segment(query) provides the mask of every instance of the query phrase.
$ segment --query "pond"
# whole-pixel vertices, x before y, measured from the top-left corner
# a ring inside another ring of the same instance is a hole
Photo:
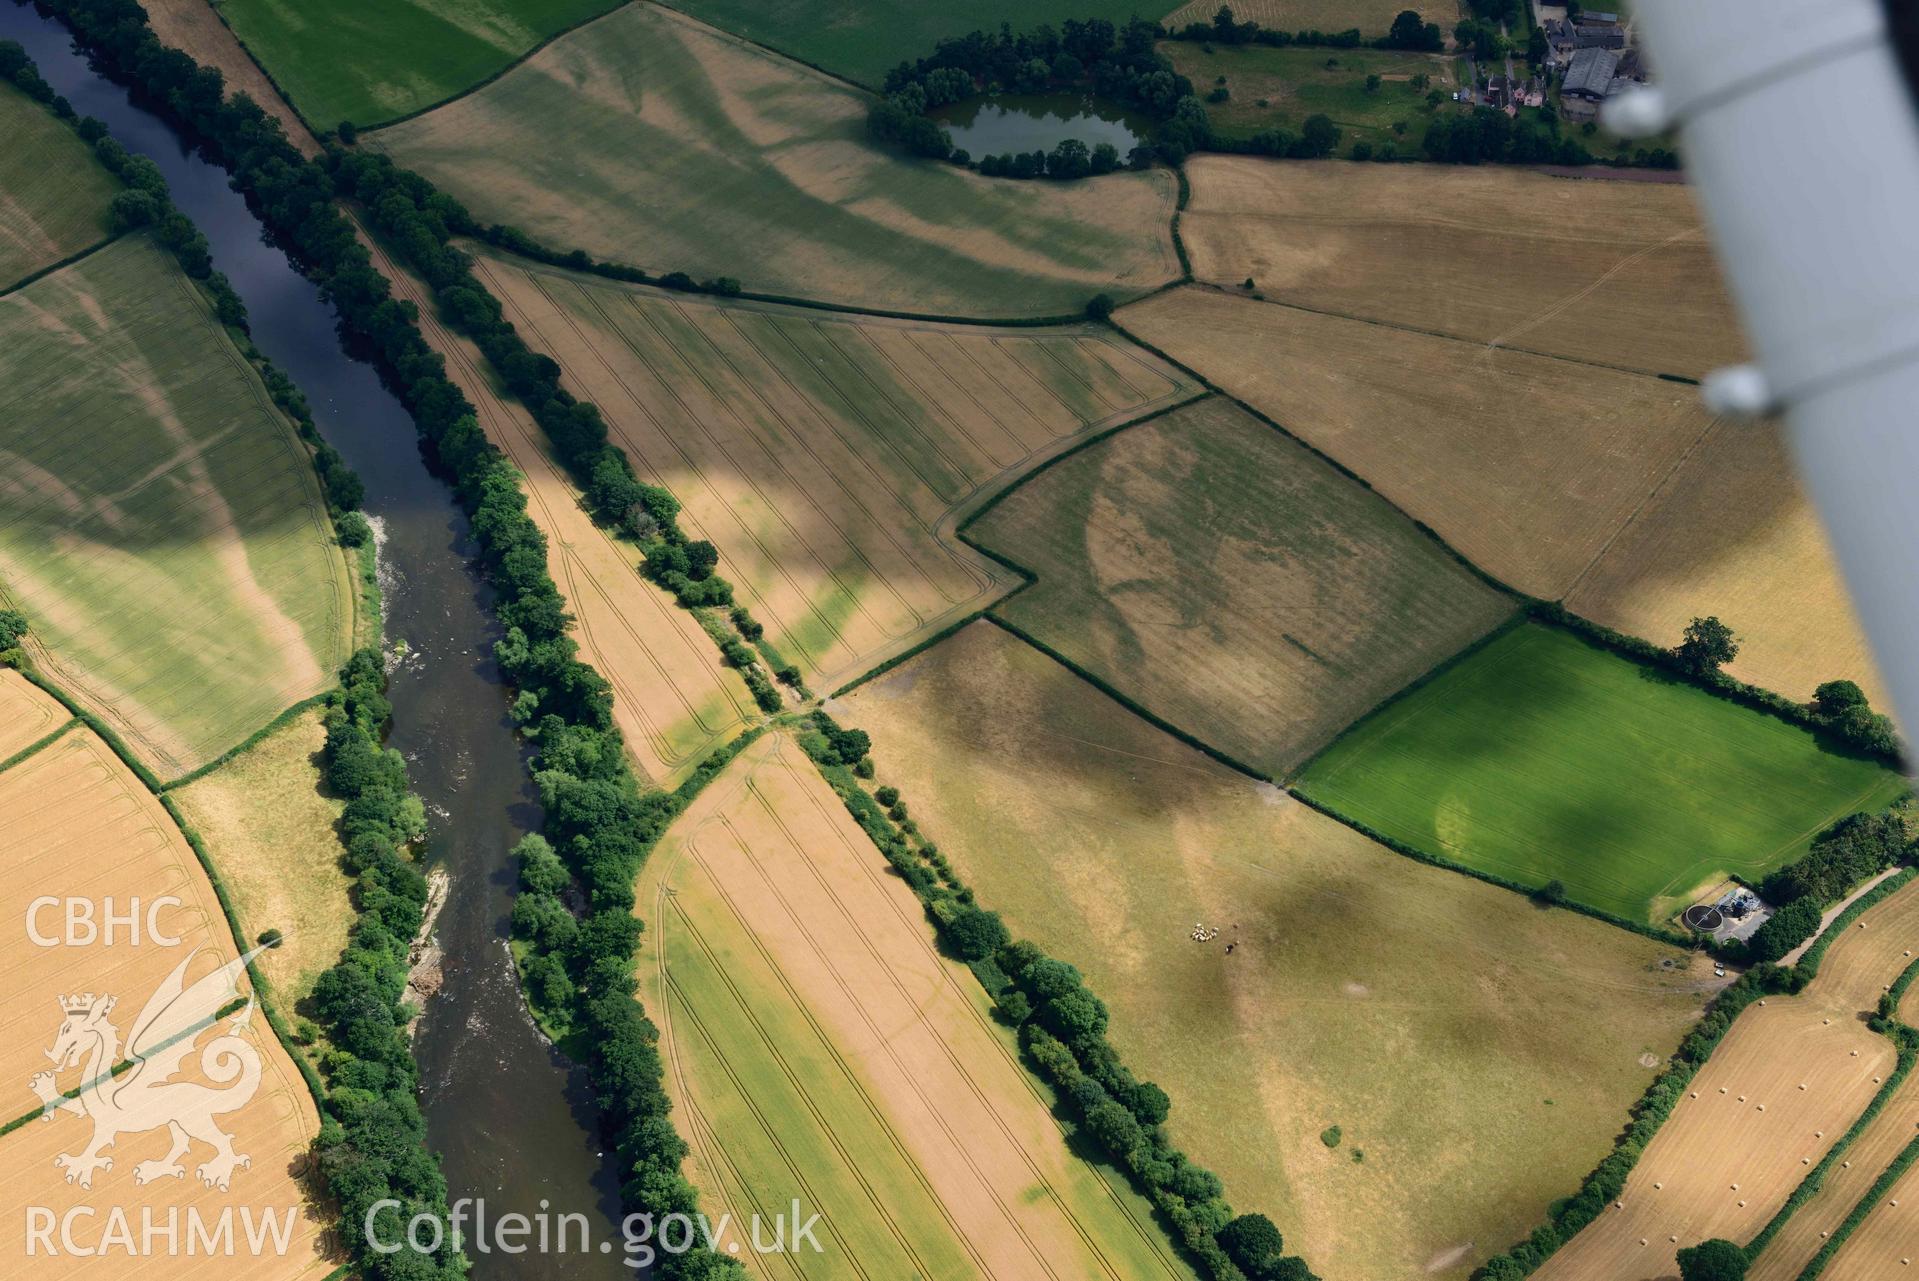
[[[1090,149],[1103,142],[1112,144],[1124,161],[1130,150],[1150,135],[1153,120],[1143,113],[1077,94],[1053,93],[1045,94],[1004,94],[974,99],[932,112],[932,117],[950,132],[954,145],[967,151],[975,160],[988,155],[1050,151],[1068,138],[1078,138]]]

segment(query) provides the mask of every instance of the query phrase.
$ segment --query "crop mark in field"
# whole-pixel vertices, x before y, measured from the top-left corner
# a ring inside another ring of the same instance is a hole
[[[998,1108],[994,1106],[973,1074],[968,1071],[946,1038],[938,1036],[937,1041],[945,1059],[964,1080],[975,1099],[990,1116],[1007,1143],[1017,1151],[1035,1186],[1044,1190],[1109,1275],[1119,1277],[1103,1249],[1042,1172]],[[855,931],[863,948],[885,972],[889,983],[903,1000],[912,1001],[896,971],[875,947],[869,933],[858,928],[859,915],[848,907],[839,890],[812,860],[805,860],[807,873],[832,902],[845,923]],[[861,858],[861,849],[852,844],[842,828],[835,826],[839,845],[863,872],[863,879],[878,892],[902,927],[918,933],[925,951],[932,952],[924,937],[925,926],[905,913],[872,868],[870,857]],[[767,818],[778,828],[794,850],[805,850],[779,808],[749,781],[749,786]],[[934,971],[946,991],[972,1012],[975,1023],[983,1023],[974,1006],[934,953]],[[806,797],[809,806],[824,824],[833,824],[838,816],[825,798],[813,792]],[[793,917],[821,963],[828,963],[824,950],[804,922]],[[969,1166],[977,1167],[969,1151],[962,1145]],[[793,750],[783,739],[777,745],[780,751]],[[851,996],[851,990],[842,978],[839,985]],[[791,916],[791,905],[784,904]],[[992,1031],[982,1028],[990,1038]],[[764,870],[756,859],[755,866]]]
[[[768,823],[803,868],[771,867],[727,809],[702,823],[683,845],[700,867],[707,883],[725,902],[759,956],[864,1101],[900,1155],[945,1214],[946,1208],[900,1137],[884,1119],[876,1104],[769,951],[765,940],[752,930],[734,897],[735,887],[723,880],[701,851],[702,837],[724,831],[730,846],[752,866],[765,892],[767,904],[784,916],[847,1006],[872,1035],[878,1049],[901,1075],[901,1082],[909,1085],[953,1151],[960,1153],[973,1185],[985,1192],[991,1206],[1048,1276],[1059,1273],[1015,1210],[1015,1204],[1031,1204],[1036,1198],[1055,1206],[1107,1276],[1124,1275],[1033,1159],[999,1106],[991,1102],[977,1077],[961,1060],[948,1036],[934,1032],[925,1020],[926,999],[909,992],[875,942],[864,920],[816,861],[780,807],[786,797],[767,793],[757,778],[749,775],[738,791],[753,800],[752,828]],[[1018,1156],[1030,1178],[1019,1190],[997,1190],[953,1127],[953,1118],[932,1109],[934,1103],[893,1038],[915,1027],[923,1027],[932,1037],[922,1048],[936,1050],[961,1080],[994,1129]],[[886,984],[907,1008],[922,1011],[909,1025],[891,1034],[874,1021],[874,1011],[861,1002],[851,981],[817,934],[812,912],[803,915],[784,887],[796,869],[831,906],[828,913],[845,927],[844,936],[855,940],[858,952],[870,958],[886,974]],[[905,912],[888,894],[886,884],[861,856],[863,845],[845,831],[846,819],[829,794],[821,797],[808,788],[799,809],[792,814],[796,823],[810,809],[821,830],[830,830],[841,856],[852,859],[864,884],[879,895],[897,926],[919,938],[925,926]],[[943,991],[942,1004],[956,1000],[967,1024],[976,1028],[999,1061],[1044,1114],[1045,1099],[952,974],[922,938],[931,974]],[[1177,1272],[1149,1224],[1142,1225],[1110,1185],[1103,1171],[1093,1171],[1103,1198],[1119,1209],[1141,1242],[1148,1244],[1169,1274]],[[767,760],[754,767],[792,771],[802,785],[810,780],[811,768],[804,760],[791,764],[791,745],[780,740]],[[963,1242],[983,1269],[986,1259],[972,1242]],[[719,971],[724,982],[741,999],[729,972]],[[676,898],[674,916],[690,927]],[[948,1225],[965,1241],[959,1224],[949,1216]],[[717,970],[717,956],[700,940]],[[782,1071],[792,1072],[782,1059]],[[685,1071],[676,1058],[676,1071]],[[662,884],[662,902],[668,892]]]
[[[1674,233],[1665,239],[1649,245],[1621,259],[1583,288],[1551,305],[1530,319],[1488,340],[1485,345],[1489,350],[1505,346],[1508,339],[1537,328],[1554,319],[1597,291],[1615,277],[1636,263],[1674,244],[1700,238],[1699,228],[1688,228]]]

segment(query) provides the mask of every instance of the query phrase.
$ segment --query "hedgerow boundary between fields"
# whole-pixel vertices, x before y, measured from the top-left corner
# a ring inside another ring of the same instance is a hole
[[[73,0],[67,0],[67,2],[63,2],[63,4],[56,4],[56,7],[69,19],[69,23],[73,23],[75,20],[75,13],[83,12],[89,8],[96,8],[96,6],[89,6],[86,4],[86,0],[79,0],[79,2],[73,2]],[[148,42],[153,42],[157,44],[152,38],[152,33],[148,33],[148,31],[144,31],[144,15],[142,15],[142,21],[140,21],[140,31],[138,31],[138,36],[139,36]],[[261,192],[251,184],[244,184],[249,191],[249,196],[254,199],[261,199]],[[165,82],[165,67],[161,67],[161,69],[157,69],[157,79],[162,82]],[[176,111],[180,111],[180,115],[184,115],[192,124],[192,117],[183,112],[179,104],[172,104]],[[215,105],[213,105],[213,115],[221,115],[221,111],[219,111],[219,105],[217,105],[217,96],[215,96]],[[365,311],[372,311],[372,307],[376,307],[377,303],[370,304]],[[416,334],[416,330],[413,330],[413,338],[417,341],[421,341],[418,338],[418,334]],[[469,500],[478,506],[478,499],[471,499]],[[278,130],[275,128],[271,129],[272,134],[278,134]],[[361,301],[361,303],[367,303],[368,299],[357,299],[357,301]],[[188,61],[188,66],[193,64],[182,56],[182,61]],[[204,128],[200,128],[200,132],[206,133],[208,131]],[[411,323],[404,327],[411,329]],[[279,142],[282,142],[282,146],[284,146],[284,138]],[[365,319],[365,314],[360,317]],[[424,345],[424,343],[420,343],[420,345]],[[457,393],[457,389],[455,389],[455,393]],[[370,271],[370,268],[366,269]],[[583,668],[583,665],[579,666]],[[1740,981],[1744,983],[1744,980]]]
[[[540,748],[537,773],[548,831],[565,853],[588,902],[580,949],[555,961],[573,966],[572,1013],[594,1051],[587,1063],[606,1131],[618,1156],[626,1205],[660,1218],[697,1211],[698,1195],[679,1170],[687,1146],[672,1129],[655,1034],[634,997],[634,947],[640,925],[632,913],[634,877],[650,846],[678,807],[672,794],[642,791],[627,766],[611,718],[610,686],[576,656],[563,601],[547,571],[544,538],[525,512],[526,496],[502,452],[488,444],[463,393],[445,377],[443,360],[427,345],[410,310],[397,301],[335,200],[335,188],[324,167],[305,160],[258,105],[242,97],[226,100],[222,78],[158,42],[133,0],[50,0],[94,58],[137,85],[187,134],[206,145],[303,270],[318,279],[349,333],[367,341],[452,481],[481,549],[482,572],[499,591],[496,611],[508,634],[495,653],[518,695],[514,703]],[[569,462],[606,462],[594,495],[616,494],[673,516],[671,495],[638,486],[623,455],[606,447],[596,411],[557,391],[557,367],[517,345],[488,353],[521,394],[552,388],[542,425],[570,443]],[[665,1280],[740,1276],[738,1261],[702,1250],[660,1259],[655,1274]],[[411,216],[395,238],[430,257],[439,247],[409,201]],[[676,570],[672,588],[684,600],[708,581]],[[673,525],[662,547],[686,557],[689,544]],[[483,313],[491,296],[475,291]]]
[[[889,866],[919,900],[940,944],[969,967],[1003,1019],[1017,1030],[1027,1066],[1055,1090],[1059,1109],[1074,1117],[1153,1208],[1174,1244],[1218,1281],[1244,1281],[1246,1259],[1233,1253],[1231,1225],[1250,1219],[1271,1223],[1262,1214],[1232,1216],[1221,1181],[1175,1147],[1162,1128],[1172,1101],[1156,1084],[1137,1080],[1105,1037],[1107,1007],[1081,984],[1077,969],[1047,957],[1034,943],[1011,941],[998,915],[979,906],[950,863],[907,817],[906,801],[893,788],[890,811],[859,780],[874,773],[867,733],[842,729],[825,711],[814,711],[798,743]],[[1269,1276],[1311,1281],[1311,1273],[1295,1255]]]
[[[1882,997],[1879,1014],[1872,1020],[1872,1028],[1893,1041],[1896,1049],[1895,1067],[1864,1110],[1815,1167],[1809,1172],[1779,1210],[1744,1247],[1750,1260],[1755,1261],[1799,1209],[1820,1191],[1831,1169],[1878,1115],[1907,1078],[1919,1054],[1919,1031],[1895,1020],[1899,997],[1919,972],[1919,961],[1915,961],[1888,990],[1890,1004]]]
[[[313,706],[326,707],[325,776],[349,802],[340,827],[342,862],[356,877],[348,952],[316,983],[316,996],[333,986],[337,1018],[321,1009],[330,1045],[323,1059],[338,1091],[331,1090],[285,1022],[269,977],[249,959],[247,973],[265,1018],[313,1097],[323,1125],[313,1145],[318,1174],[342,1212],[338,1235],[350,1258],[324,1280],[335,1281],[357,1267],[368,1277],[388,1276],[388,1257],[373,1252],[367,1232],[374,1201],[390,1197],[397,1205],[379,1217],[384,1240],[395,1240],[415,1213],[447,1218],[446,1183],[428,1146],[417,1096],[419,1070],[405,1029],[404,980],[410,946],[421,925],[428,889],[408,849],[420,836],[402,816],[408,794],[404,759],[378,748],[391,720],[378,652],[362,649],[349,661],[336,688],[292,707],[218,759],[172,784],[162,784],[111,728],[34,669],[24,649],[0,656],[74,714],[60,734],[79,722],[95,732],[155,797],[192,850],[216,896],[239,956],[249,950],[232,894],[199,832],[187,820],[167,790],[211,772]],[[201,283],[223,325],[247,333],[246,307],[222,273],[212,270],[208,244],[196,227],[173,205],[165,182],[151,162],[127,153],[98,122],[82,122],[27,59],[15,82],[78,132],[109,170],[153,201],[152,221],[190,279]],[[240,348],[274,403],[291,418],[319,478],[331,522],[342,546],[358,553],[362,589],[354,631],[380,616],[364,518],[356,515],[364,487],[338,453],[320,437],[304,395],[247,340]],[[408,1277],[462,1277],[468,1268],[457,1244],[418,1252],[408,1239],[404,1257],[423,1261]],[[381,787],[355,787],[339,775],[338,761],[355,752],[383,761]],[[396,1128],[429,1159],[402,1164],[393,1155]]]

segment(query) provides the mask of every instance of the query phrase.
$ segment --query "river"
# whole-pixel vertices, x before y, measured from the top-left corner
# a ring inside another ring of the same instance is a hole
[[[508,851],[539,818],[490,648],[497,633],[490,591],[472,568],[475,551],[464,515],[422,459],[413,422],[371,367],[346,354],[330,308],[276,247],[221,170],[190,150],[167,122],[132,102],[128,91],[91,71],[60,24],[22,4],[0,3],[0,37],[23,44],[47,80],[83,114],[101,119],[124,146],[153,160],[168,179],[174,201],[211,241],[213,260],[247,304],[254,343],[304,390],[323,436],[341,452],[366,484],[365,511],[381,523],[386,634],[411,651],[392,673],[393,745],[409,759],[412,783],[431,815],[430,860],[450,874],[451,889],[436,930],[445,954],[445,983],[427,1006],[416,1044],[431,1144],[441,1155],[452,1199],[485,1197],[488,1219],[510,1211],[584,1214],[594,1243],[615,1241],[618,1192],[603,1155],[582,1073],[547,1044],[525,1013],[506,946],[515,872]],[[631,1275],[616,1252],[508,1256],[472,1251],[474,1278],[587,1281]]]

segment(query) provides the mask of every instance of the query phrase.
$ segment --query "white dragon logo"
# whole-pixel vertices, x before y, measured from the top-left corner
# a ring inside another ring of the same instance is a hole
[[[77,995],[59,998],[63,1019],[53,1045],[45,1052],[55,1069],[34,1075],[28,1085],[43,1103],[41,1121],[48,1122],[61,1110],[93,1119],[93,1137],[81,1152],[56,1155],[53,1164],[66,1170],[66,1181],[90,1189],[96,1169],[112,1170],[112,1158],[101,1154],[123,1135],[168,1128],[172,1144],[164,1159],[142,1161],[133,1168],[136,1185],[165,1177],[184,1178],[181,1162],[195,1139],[214,1148],[213,1158],[197,1166],[195,1175],[208,1186],[227,1191],[234,1169],[251,1165],[250,1157],[236,1152],[230,1135],[216,1125],[213,1117],[243,1108],[257,1092],[262,1070],[259,1050],[236,1033],[250,1024],[254,1000],[235,1012],[224,1031],[200,1048],[200,1074],[223,1089],[173,1078],[194,1048],[200,1032],[216,1024],[218,1011],[238,992],[237,981],[253,952],[186,986],[185,975],[193,956],[182,961],[147,1001],[127,1036],[125,1055],[130,1064],[118,1077],[111,1070],[121,1062],[121,1037],[108,1017],[118,1001],[114,996]],[[57,1088],[57,1074],[83,1064],[80,1088],[69,1097]]]

